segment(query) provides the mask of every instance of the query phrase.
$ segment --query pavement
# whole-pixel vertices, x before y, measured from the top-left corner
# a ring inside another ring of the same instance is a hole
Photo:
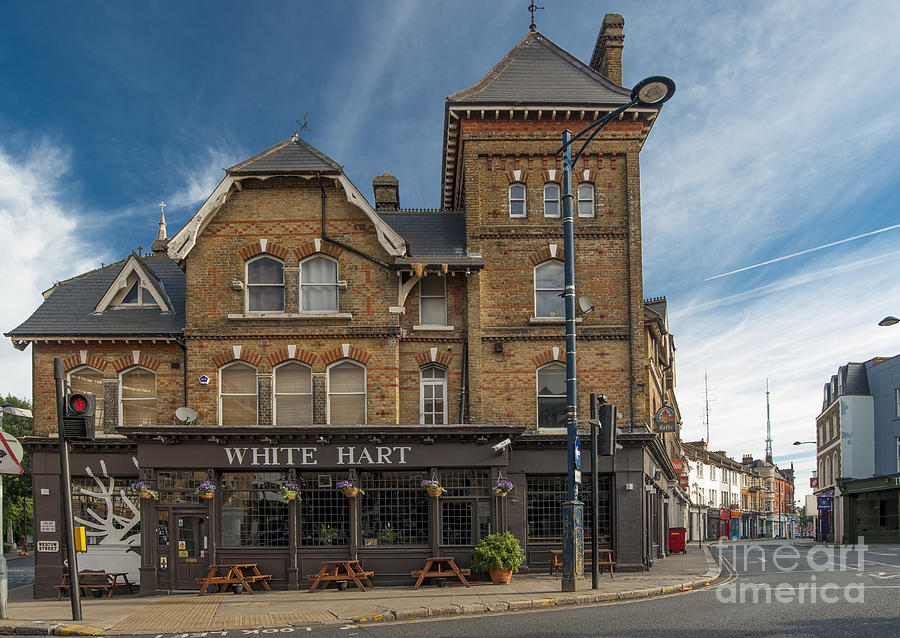
[[[720,568],[707,547],[690,543],[687,554],[672,555],[656,561],[650,572],[601,574],[598,590],[591,589],[590,571],[586,573],[586,591],[561,593],[559,579],[545,574],[517,574],[507,586],[474,581],[469,588],[448,581],[446,588],[425,584],[417,591],[410,586],[376,586],[363,593],[350,584],[346,592],[330,588],[313,592],[302,590],[265,591],[235,595],[231,593],[198,595],[191,593],[158,596],[118,595],[108,598],[82,597],[82,622],[71,622],[71,602],[67,599],[32,599],[31,586],[10,590],[9,619],[0,620],[0,634],[39,635],[120,635],[161,634],[171,632],[212,632],[242,629],[274,629],[322,624],[379,623],[433,617],[494,613],[570,605],[585,605],[622,599],[642,598],[708,586],[720,575]]]

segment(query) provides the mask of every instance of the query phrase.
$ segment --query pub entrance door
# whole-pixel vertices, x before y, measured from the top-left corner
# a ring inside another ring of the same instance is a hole
[[[170,570],[173,589],[199,589],[197,578],[205,577],[209,572],[208,547],[207,514],[201,511],[173,508],[170,513],[169,529],[172,530],[170,548]]]

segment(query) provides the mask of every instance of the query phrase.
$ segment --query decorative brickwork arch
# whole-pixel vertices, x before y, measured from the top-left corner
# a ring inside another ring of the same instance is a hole
[[[561,347],[554,347],[546,351],[540,353],[532,358],[535,368],[538,368],[547,364],[553,361],[558,361],[563,362],[565,358],[565,349]]]
[[[600,177],[599,173],[596,170],[588,169],[578,170],[572,172],[574,184],[579,184],[583,182],[597,183]]]
[[[95,369],[102,374],[106,374],[107,362],[98,356],[91,354],[87,354],[85,350],[78,355],[73,355],[64,359],[63,364],[65,373],[67,374],[75,369],[85,365]]]
[[[513,170],[507,172],[506,176],[510,184],[515,183],[527,183],[528,172],[524,170]]]
[[[548,169],[550,170],[545,170],[541,173],[544,184],[550,182],[553,183],[562,184],[563,174],[561,170],[553,169]]]
[[[258,368],[263,359],[262,355],[247,347],[236,345],[215,355],[211,359],[216,368],[220,368],[226,364],[233,361],[240,360]]]
[[[117,375],[127,368],[137,366],[141,366],[157,373],[162,362],[145,354],[139,350],[135,350],[130,354],[122,357],[112,362],[112,366]]]
[[[273,368],[282,363],[289,361],[297,361],[308,365],[312,367],[318,358],[317,355],[309,351],[298,348],[296,345],[290,344],[270,353],[265,359]]]
[[[282,246],[266,239],[259,239],[243,246],[238,252],[239,256],[244,261],[261,254],[268,254],[283,260],[288,256],[289,250]]]
[[[448,369],[453,356],[445,351],[438,351],[438,348],[434,347],[428,350],[418,353],[414,356],[419,367],[422,367],[431,363],[435,363]]]
[[[366,352],[359,348],[353,345],[344,343],[340,346],[332,350],[327,351],[320,356],[326,366],[342,359],[350,359],[367,366],[372,357],[371,353]]]
[[[296,248],[294,252],[299,261],[316,253],[322,253],[330,256],[338,260],[343,252],[343,248],[317,238],[311,241]]]
[[[529,255],[529,260],[534,267],[546,261],[553,259],[562,261],[564,258],[564,253],[561,245],[551,244],[546,247],[540,249],[533,252]]]

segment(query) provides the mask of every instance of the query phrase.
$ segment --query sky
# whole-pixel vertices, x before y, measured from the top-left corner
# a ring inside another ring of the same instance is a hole
[[[624,86],[650,75],[668,75],[679,87],[656,123],[641,155],[644,295],[668,297],[670,331],[675,335],[677,392],[685,441],[706,438],[704,374],[708,376],[710,446],[739,459],[745,452],[761,458],[765,452],[767,378],[776,463],[797,468],[797,494],[807,493],[816,447],[791,442],[813,440],[825,383],[842,363],[898,354],[900,327],[876,326],[885,315],[900,315],[900,234],[897,105],[900,101],[896,64],[900,57],[900,3],[792,0],[743,3],[644,1],[614,2],[545,0],[535,18],[540,32],[583,61],[589,60],[605,12],[625,15]],[[9,3],[0,26],[0,222],[7,232],[0,260],[6,283],[0,325],[8,331],[29,317],[53,282],[119,259],[155,240],[160,201],[165,201],[170,236],[189,219],[230,166],[290,136],[307,113],[306,140],[339,162],[360,191],[371,199],[371,179],[387,170],[399,178],[402,207],[438,208],[444,97],[475,83],[529,31],[528,1],[408,0],[260,3],[221,1]],[[30,351],[16,352],[6,339],[0,346],[0,393],[31,396]]]

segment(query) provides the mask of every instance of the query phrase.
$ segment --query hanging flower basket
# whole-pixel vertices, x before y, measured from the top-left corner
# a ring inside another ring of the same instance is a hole
[[[289,483],[281,485],[281,495],[284,500],[289,502],[295,500],[300,501],[300,490],[298,484]]]
[[[359,494],[365,494],[365,492],[358,487],[354,486],[350,480],[341,480],[336,485],[337,489],[339,489],[343,492],[344,496],[351,499],[356,497]]]
[[[152,499],[157,500],[159,499],[159,495],[157,491],[150,488],[150,486],[146,482],[140,481],[141,482],[132,483],[131,488],[137,491],[139,497],[143,499]]]
[[[433,479],[429,480],[422,480],[421,485],[432,498],[437,498],[443,495],[447,490],[440,485],[439,481]]]
[[[502,479],[497,481],[493,487],[493,492],[495,496],[502,498],[506,496],[511,490],[515,488],[514,484],[504,479]]]
[[[195,493],[198,494],[200,498],[205,499],[212,499],[214,495],[216,487],[211,481],[207,480],[200,484]]]

